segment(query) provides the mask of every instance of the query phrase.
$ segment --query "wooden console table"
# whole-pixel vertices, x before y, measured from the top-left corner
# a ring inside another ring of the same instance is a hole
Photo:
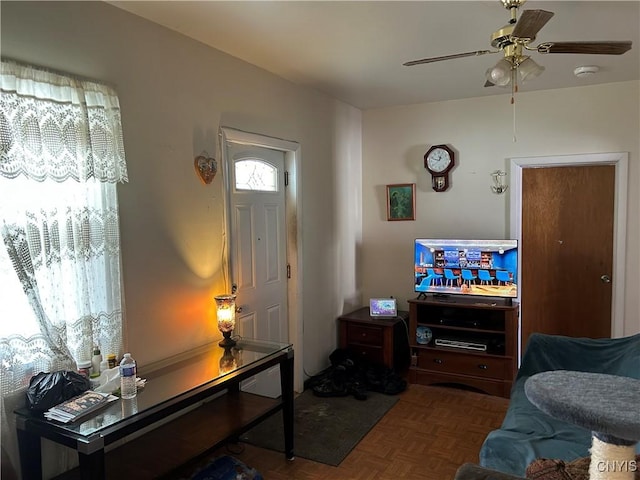
[[[133,400],[119,400],[75,423],[63,424],[48,420],[25,409],[16,410],[16,419],[22,477],[27,480],[42,478],[41,437],[74,449],[78,452],[81,479],[128,478],[156,478],[210,449],[219,447],[230,439],[236,439],[244,432],[278,411],[283,411],[285,457],[293,460],[293,375],[294,353],[291,345],[243,339],[234,350],[237,366],[224,373],[229,366],[229,351],[223,360],[224,351],[216,342],[140,370],[139,375],[147,380],[146,385]],[[206,437],[211,442],[204,451],[191,451],[185,454],[185,449],[175,438],[165,437],[167,447],[150,459],[153,453],[143,448],[145,438],[182,419],[195,416],[190,425],[206,430]],[[272,399],[240,391],[239,383],[275,365],[280,365],[282,396],[278,399]],[[165,424],[105,453],[105,447],[164,419]],[[167,424],[166,419],[172,415],[177,417]]]

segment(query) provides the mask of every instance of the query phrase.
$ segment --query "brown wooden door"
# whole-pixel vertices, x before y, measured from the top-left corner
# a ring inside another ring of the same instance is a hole
[[[611,336],[612,284],[601,277],[612,278],[615,167],[610,165],[525,168],[522,173],[521,308],[521,329],[523,350],[531,333],[536,332],[577,337],[603,338]]]

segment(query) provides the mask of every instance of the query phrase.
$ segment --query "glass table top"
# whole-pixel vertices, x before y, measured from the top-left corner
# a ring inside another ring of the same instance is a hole
[[[255,367],[281,353],[291,351],[291,344],[242,339],[232,349],[224,349],[218,345],[217,341],[159,362],[138,369],[138,376],[147,380],[145,386],[138,390],[137,396],[132,399],[120,399],[74,423],[64,424],[44,419],[39,415],[34,415],[26,409],[16,410],[18,415],[34,418],[42,418],[43,422],[50,423],[54,429],[61,429],[73,434],[87,437],[136,415],[182,395],[186,395],[202,387],[217,385]]]

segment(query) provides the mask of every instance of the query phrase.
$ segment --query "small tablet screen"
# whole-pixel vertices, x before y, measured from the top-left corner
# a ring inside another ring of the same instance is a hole
[[[373,317],[397,317],[397,310],[396,299],[392,298],[376,298],[374,299],[370,299],[370,315]]]

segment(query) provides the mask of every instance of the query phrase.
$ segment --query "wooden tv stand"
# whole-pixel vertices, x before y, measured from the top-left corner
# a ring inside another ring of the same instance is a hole
[[[476,389],[488,394],[509,397],[513,380],[517,371],[517,344],[518,304],[501,299],[456,296],[444,297],[428,296],[425,298],[409,300],[410,340],[412,359],[409,371],[409,382],[427,385],[434,384],[457,384]],[[437,345],[437,340],[461,340],[479,348],[487,347],[485,351],[457,347]],[[428,344],[418,343],[417,334],[418,327],[431,329],[432,339]]]

